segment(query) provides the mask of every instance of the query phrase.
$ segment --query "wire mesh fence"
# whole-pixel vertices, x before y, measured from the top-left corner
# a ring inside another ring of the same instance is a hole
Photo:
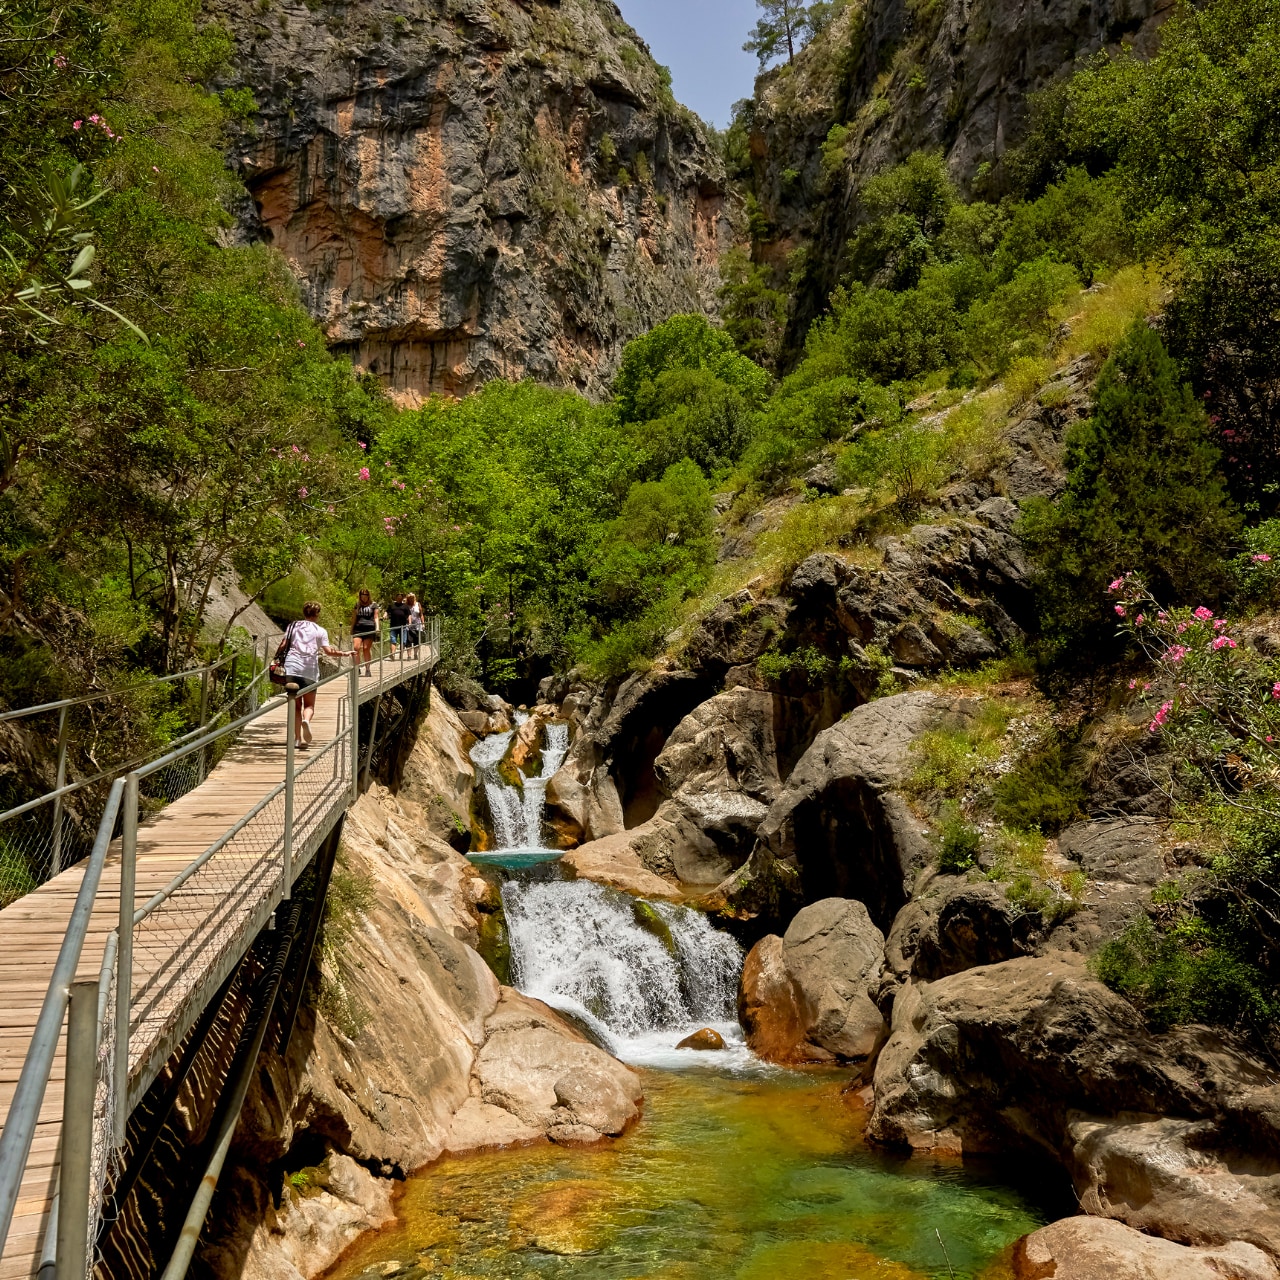
[[[8,772],[0,775],[0,804],[9,804],[0,817],[0,908],[7,906],[86,856],[92,846],[95,826],[113,779],[169,750],[185,739],[255,711],[268,694],[264,660],[255,653],[230,655],[210,667],[126,688],[0,716],[0,754],[7,756]],[[186,757],[156,778],[147,795],[149,813],[196,788],[233,742],[221,740],[206,757]],[[40,795],[41,782],[49,789]]]

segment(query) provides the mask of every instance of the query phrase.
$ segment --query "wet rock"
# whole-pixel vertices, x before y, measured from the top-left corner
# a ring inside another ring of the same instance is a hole
[[[829,898],[799,911],[781,940],[771,934],[754,947],[745,964],[739,1000],[740,1018],[747,1032],[749,1046],[759,1055],[776,1062],[841,1061],[868,1072],[888,1030],[869,994],[879,986],[885,941],[861,902]]]
[[[1012,1262],[1015,1280],[1120,1280],[1280,1280],[1280,1274],[1271,1258],[1254,1246],[1239,1240],[1208,1248],[1188,1246],[1145,1234],[1107,1218],[1079,1216],[1060,1220],[1021,1239],[1015,1247]]]
[[[717,890],[732,911],[782,921],[798,906],[827,897],[854,898],[865,903],[878,927],[887,928],[906,902],[917,871],[933,858],[928,838],[904,800],[891,789],[903,781],[911,767],[911,744],[921,733],[940,724],[946,716],[968,717],[969,704],[921,692],[884,698],[855,709],[844,720],[819,734],[787,780],[786,786],[761,823],[754,848],[746,864]]]
[[[725,1043],[720,1033],[711,1028],[703,1028],[681,1040],[677,1045],[676,1049],[684,1049],[704,1051],[719,1051],[725,1049]]]
[[[646,866],[635,847],[637,839],[643,844],[647,836],[661,848],[666,848],[659,822],[654,821],[635,831],[623,832],[578,846],[562,855],[561,866],[574,876],[616,888],[640,897],[664,900],[678,900],[682,895],[674,880],[674,863],[672,863],[673,879],[666,879]]]

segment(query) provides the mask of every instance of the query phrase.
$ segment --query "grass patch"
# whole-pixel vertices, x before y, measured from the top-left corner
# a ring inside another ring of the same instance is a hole
[[[1018,708],[997,700],[984,700],[975,719],[963,727],[945,727],[925,733],[912,746],[918,760],[906,784],[907,790],[917,796],[935,795],[954,800],[961,799],[977,777],[987,772],[1001,755],[1001,740]]]
[[[351,955],[352,943],[365,917],[377,901],[376,885],[372,877],[353,869],[345,852],[339,849],[326,897],[321,944],[321,985],[315,1008],[337,1029],[350,1040],[356,1039],[368,1024],[368,1012],[349,990],[349,981],[354,965]]]
[[[1160,310],[1168,299],[1168,291],[1158,267],[1149,263],[1120,268],[1100,289],[1085,294],[1070,314],[1061,309],[1055,318],[1069,326],[1069,332],[1056,351],[1059,362],[1087,354],[1096,360],[1104,360],[1130,329],[1135,319],[1141,319]]]

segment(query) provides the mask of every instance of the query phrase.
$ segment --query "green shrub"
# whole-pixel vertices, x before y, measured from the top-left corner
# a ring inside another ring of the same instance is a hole
[[[941,851],[939,859],[939,870],[949,873],[958,873],[968,870],[976,864],[981,846],[981,836],[978,830],[957,815],[944,820],[941,829]]]
[[[1073,745],[1056,740],[1027,753],[992,787],[993,807],[997,819],[1018,831],[1038,831],[1050,835],[1055,834],[1079,815],[1085,798],[1084,780],[1078,751]]]
[[[1106,944],[1091,962],[1095,973],[1105,984],[1136,1003],[1157,1030],[1188,1023],[1205,1023],[1265,1033],[1280,1015],[1280,1001],[1274,986],[1260,969],[1237,952],[1229,935],[1190,917],[1162,933],[1145,914],[1136,918],[1119,937]]]

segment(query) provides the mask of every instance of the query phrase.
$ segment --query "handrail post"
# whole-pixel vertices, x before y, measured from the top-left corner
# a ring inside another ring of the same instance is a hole
[[[70,990],[59,1181],[56,1269],[59,1280],[77,1280],[88,1275],[88,1229],[90,1213],[90,1185],[97,1072],[97,1023],[98,981],[73,981]]]
[[[130,1028],[131,1017],[138,819],[139,815],[139,779],[136,771],[128,776],[124,794],[118,932],[114,1060],[113,1064],[115,1104],[114,1137],[117,1148],[123,1145],[129,1109],[128,1103]]]
[[[291,899],[295,768],[295,734],[297,730],[298,699],[298,685],[291,683],[286,685],[287,703],[287,724],[282,867],[282,884],[281,901]]]
[[[206,665],[201,678],[201,690],[198,723],[201,728],[205,727],[207,721],[208,711],[210,676],[210,669]],[[207,771],[207,749],[203,747],[199,751],[197,770],[199,784],[204,781]]]
[[[353,656],[349,676],[350,726],[351,739],[350,756],[351,778],[351,803],[353,804],[359,799],[359,664],[357,658]]]
[[[68,707],[64,706],[60,709],[57,748],[57,768],[55,790],[60,792],[66,781],[68,723]],[[62,869],[61,855],[62,849],[62,799],[59,795],[54,802],[53,813],[52,862],[52,873],[55,877]]]

